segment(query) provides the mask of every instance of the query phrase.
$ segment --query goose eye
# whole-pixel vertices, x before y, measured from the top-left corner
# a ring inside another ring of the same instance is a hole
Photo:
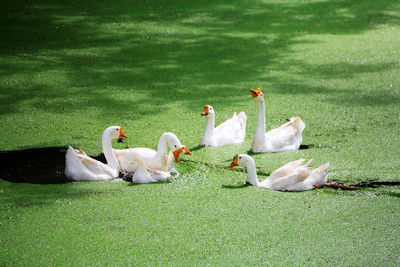
[[[241,157],[238,158],[241,159]]]
[[[120,129],[116,128],[116,132],[117,131]]]
[[[262,92],[260,95],[261,96],[263,96]]]
[[[175,149],[177,146],[178,145],[175,145]]]

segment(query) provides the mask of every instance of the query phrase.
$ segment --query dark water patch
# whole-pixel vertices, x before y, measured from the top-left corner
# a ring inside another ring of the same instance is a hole
[[[71,181],[65,175],[65,156],[67,148],[65,147],[48,147],[46,148],[35,148],[22,150],[8,151],[0,151],[0,178],[7,181],[17,183],[48,184],[66,183]],[[105,155],[102,153],[96,156],[89,156],[106,164]]]
[[[0,151],[0,178],[10,182],[21,183],[46,184],[50,184],[65,183],[69,181],[64,174],[65,164],[65,159],[66,147],[50,147],[48,148],[38,148],[14,151]]]
[[[304,145],[302,145],[304,144],[300,145],[299,149],[301,149],[299,150],[308,149],[314,147],[314,144]]]
[[[340,190],[356,190],[364,188],[374,188],[386,186],[399,186],[400,182],[398,181],[390,181],[392,182],[386,181],[362,181],[356,184],[346,185],[343,183],[339,181],[333,180],[334,181],[329,181],[324,185],[327,187]],[[389,193],[393,196],[399,196],[400,194],[398,193]]]
[[[367,181],[363,182],[363,181],[357,184],[351,185],[354,186],[362,188],[375,188],[385,186],[398,186],[400,185],[400,181]]]
[[[10,151],[0,151],[0,178],[7,181],[17,183],[48,184],[54,184],[70,182],[70,180],[66,177],[64,172],[65,168],[65,155],[67,148],[65,147],[48,147],[46,148],[38,148]],[[104,155],[102,154],[91,157],[104,163],[106,162]]]

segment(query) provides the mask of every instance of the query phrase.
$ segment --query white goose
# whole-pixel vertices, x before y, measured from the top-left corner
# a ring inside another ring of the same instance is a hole
[[[300,165],[305,159],[301,159],[290,162],[276,170],[265,180],[261,182],[258,181],[255,163],[251,156],[244,154],[235,155],[234,159],[230,166],[231,167],[240,165],[247,168],[248,179],[249,183],[255,186],[270,189],[281,191],[303,191],[308,190],[322,186],[327,182],[327,171],[330,163],[328,162],[313,170],[309,169],[311,166],[311,160],[304,165]]]
[[[128,138],[123,132],[121,126],[111,126],[104,131],[102,137],[102,142],[103,152],[107,161],[107,165],[90,157],[82,150],[74,150],[70,145],[66,153],[66,161],[65,174],[67,178],[77,181],[90,180],[108,180],[119,176],[119,165],[117,159],[112,151],[112,139],[121,138]]]
[[[256,132],[253,139],[251,151],[256,153],[277,152],[295,150],[299,149],[302,142],[302,133],[305,127],[305,124],[300,117],[293,117],[286,123],[281,126],[266,133],[265,110],[265,105],[264,96],[260,88],[255,89],[257,90],[251,89],[250,91],[252,96],[255,101],[257,108],[257,127]]]
[[[146,168],[157,170],[162,170],[167,162],[167,151],[169,146],[176,161],[178,162],[180,153],[184,152],[185,150],[185,154],[191,155],[191,152],[184,146],[180,142],[176,135],[172,133],[167,132],[162,135],[159,140],[157,151],[147,148],[133,148],[121,150],[113,150],[114,153],[119,163],[121,170],[125,172],[134,172],[136,167],[135,160],[136,157],[139,156],[143,162]]]
[[[215,112],[212,106],[206,104],[203,111],[200,116],[206,116],[206,127],[203,135],[200,141],[199,146],[222,146],[230,144],[235,144],[244,142],[245,137],[246,133],[246,125],[247,117],[245,112],[240,112],[239,115],[233,114],[232,118],[229,119],[215,128]]]

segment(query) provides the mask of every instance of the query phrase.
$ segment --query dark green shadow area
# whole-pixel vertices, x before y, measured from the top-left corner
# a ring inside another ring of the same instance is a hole
[[[189,151],[194,152],[192,151],[197,151],[202,149],[206,147],[204,146],[195,146],[197,147],[190,148]]]
[[[324,92],[333,96],[327,100],[337,104],[351,104],[342,100],[342,96],[350,96],[351,92],[336,88],[311,87],[293,82],[286,84],[265,75],[269,70],[289,71],[288,66],[301,66],[300,74],[312,77],[321,76],[327,79],[338,77],[350,77],[356,74],[391,69],[396,62],[371,65],[356,65],[344,62],[339,66],[325,65],[313,65],[287,58],[294,44],[311,42],[301,37],[312,34],[358,34],[382,24],[399,25],[399,16],[387,13],[394,7],[394,1],[320,1],[295,4],[290,2],[264,3],[260,1],[245,1],[233,4],[229,1],[167,1],[121,1],[117,3],[105,1],[27,1],[3,1],[0,5],[0,73],[5,79],[0,84],[1,96],[0,114],[19,113],[18,107],[24,103],[39,111],[62,112],[82,111],[100,106],[102,115],[111,118],[117,116],[116,110],[129,110],[133,119],[144,114],[156,114],[166,110],[165,102],[178,102],[188,109],[199,104],[205,95],[212,95],[214,103],[234,104],[241,100],[234,97],[246,95],[242,82],[259,84],[260,79],[265,80],[277,93],[290,94],[297,92],[308,94]],[[367,95],[360,94],[355,102],[370,105],[377,104]],[[381,98],[379,104],[398,102],[399,98]],[[44,73],[58,73],[59,79],[49,81]],[[14,82],[12,75],[25,75],[24,79]],[[151,108],[144,104],[147,98],[152,100]],[[127,97],[114,97],[110,91]],[[283,59],[290,60],[283,65],[279,62]],[[338,92],[342,92],[340,99],[335,98]],[[228,94],[235,96],[227,99]]]
[[[244,183],[246,184],[234,185],[222,185],[221,187],[225,189],[239,189],[244,188],[252,185],[248,183]]]

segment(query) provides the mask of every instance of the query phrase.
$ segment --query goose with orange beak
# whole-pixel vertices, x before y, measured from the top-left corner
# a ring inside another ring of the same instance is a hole
[[[235,144],[244,142],[245,137],[246,133],[246,125],[247,117],[245,112],[240,112],[239,115],[233,114],[232,118],[229,119],[215,128],[215,113],[214,108],[210,105],[205,105],[201,115],[206,117],[206,126],[202,137],[199,144],[201,146],[222,146],[231,144]]]
[[[140,157],[146,167],[155,170],[164,170],[167,162],[167,158],[168,146],[171,150],[172,154],[175,161],[179,161],[180,154],[190,155],[191,153],[179,140],[175,134],[169,132],[165,132],[160,138],[158,144],[157,151],[149,148],[133,148],[121,150],[113,150],[120,165],[120,169],[125,172],[131,172],[135,171],[136,164],[133,164],[136,157]]]
[[[251,184],[258,187],[282,191],[303,191],[321,187],[326,183],[327,179],[329,163],[328,162],[313,170],[310,169],[312,160],[308,161],[306,164],[302,165],[304,159],[300,159],[295,161],[290,162],[272,172],[268,178],[261,182],[258,181],[255,162],[251,156],[244,154],[235,155],[233,162],[229,165],[230,168],[237,166],[243,166],[247,168],[248,182]]]
[[[302,133],[305,128],[305,124],[300,117],[293,117],[288,120],[288,122],[275,129],[266,132],[265,107],[264,95],[260,88],[250,90],[251,95],[255,102],[257,109],[257,127],[252,144],[251,151],[256,153],[279,152],[283,151],[298,150],[302,142]]]
[[[71,147],[69,147],[66,153],[66,164],[65,171],[66,177],[74,181],[93,180],[105,180],[118,177],[119,173],[119,163],[113,152],[111,140],[119,138],[128,138],[123,131],[121,126],[112,126],[104,130],[102,137],[102,145],[107,164],[105,164],[90,157],[81,149],[76,150]]]

